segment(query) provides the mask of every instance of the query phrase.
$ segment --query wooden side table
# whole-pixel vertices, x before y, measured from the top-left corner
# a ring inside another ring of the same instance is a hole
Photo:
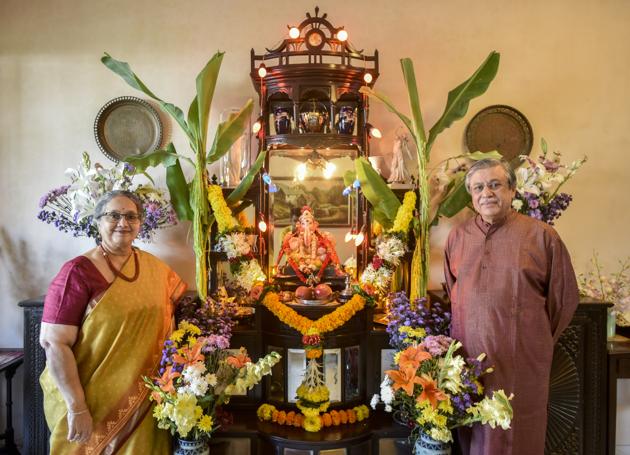
[[[624,378],[630,378],[630,339],[621,336],[617,336],[607,343],[608,355],[608,415],[607,454],[614,455],[616,447],[616,416],[617,394],[617,379]]]
[[[14,454],[19,453],[14,441],[14,430],[12,424],[12,379],[18,367],[23,363],[24,355],[23,349],[14,349],[0,348],[0,372],[4,372],[6,383],[6,406],[7,410],[6,419],[6,430],[0,435],[0,439],[5,441],[4,447],[0,449],[0,453]]]

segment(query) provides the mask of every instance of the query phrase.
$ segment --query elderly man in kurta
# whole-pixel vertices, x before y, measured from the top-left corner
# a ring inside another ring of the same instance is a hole
[[[556,231],[547,224],[512,210],[512,201],[515,195],[516,179],[512,168],[503,160],[480,160],[472,166],[466,176],[466,187],[470,194],[477,215],[450,232],[445,251],[445,275],[452,308],[452,336],[462,341],[468,355],[474,358],[484,351],[495,372],[484,377],[485,392],[502,389],[515,395],[512,403],[514,414],[510,431],[478,425],[460,432],[460,441],[465,455],[543,455],[545,444],[549,380],[554,344],[570,322],[578,303],[578,288],[568,252]]]

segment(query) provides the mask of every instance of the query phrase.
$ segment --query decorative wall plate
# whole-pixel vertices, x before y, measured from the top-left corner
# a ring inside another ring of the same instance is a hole
[[[465,135],[468,152],[480,151],[485,152],[496,150],[500,152],[507,161],[511,161],[521,155],[528,155],[532,149],[533,137],[531,125],[523,114],[510,106],[502,105],[494,105],[485,108],[476,114],[467,126]]]
[[[102,107],[96,117],[94,125],[95,139],[100,149],[107,157],[116,162],[123,160],[127,157],[142,154],[156,149],[160,146],[162,137],[162,125],[158,114],[154,108],[147,102],[138,98],[129,96],[123,96],[111,100]]]

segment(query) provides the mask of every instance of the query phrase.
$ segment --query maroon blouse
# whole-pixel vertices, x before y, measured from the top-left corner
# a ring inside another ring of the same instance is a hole
[[[89,258],[82,256],[78,256],[64,264],[49,286],[45,299],[42,321],[47,323],[80,326],[88,303],[107,289],[109,284]]]

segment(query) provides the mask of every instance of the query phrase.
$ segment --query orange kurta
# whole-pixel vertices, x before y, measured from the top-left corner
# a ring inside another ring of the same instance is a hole
[[[493,373],[483,378],[487,393],[500,388],[515,395],[512,404],[514,412],[511,430],[492,429],[488,426],[474,425],[472,431],[463,430],[460,435],[465,454],[480,455],[542,455],[544,450],[547,416],[548,386],[554,343],[570,322],[577,306],[579,295],[575,276],[567,249],[553,228],[544,223],[512,211],[503,222],[487,225],[477,216],[454,229],[449,235],[445,253],[445,275],[452,306],[452,336],[462,341],[464,348],[469,356],[475,357],[484,351],[495,369]]]
[[[50,448],[54,455],[69,454],[132,454],[149,453],[157,455],[170,453],[170,436],[165,430],[159,430],[151,414],[147,397],[148,391],[141,377],[155,374],[161,358],[162,343],[170,332],[173,312],[173,303],[185,289],[184,283],[167,265],[148,253],[139,251],[140,276],[132,283],[117,278],[99,299],[88,306],[88,313],[82,323],[73,349],[81,382],[94,423],[92,436],[85,445],[67,441],[67,406],[47,368],[40,379],[44,395],[44,408],[48,425],[51,431]],[[134,273],[134,261],[127,261],[122,272],[128,276]]]

